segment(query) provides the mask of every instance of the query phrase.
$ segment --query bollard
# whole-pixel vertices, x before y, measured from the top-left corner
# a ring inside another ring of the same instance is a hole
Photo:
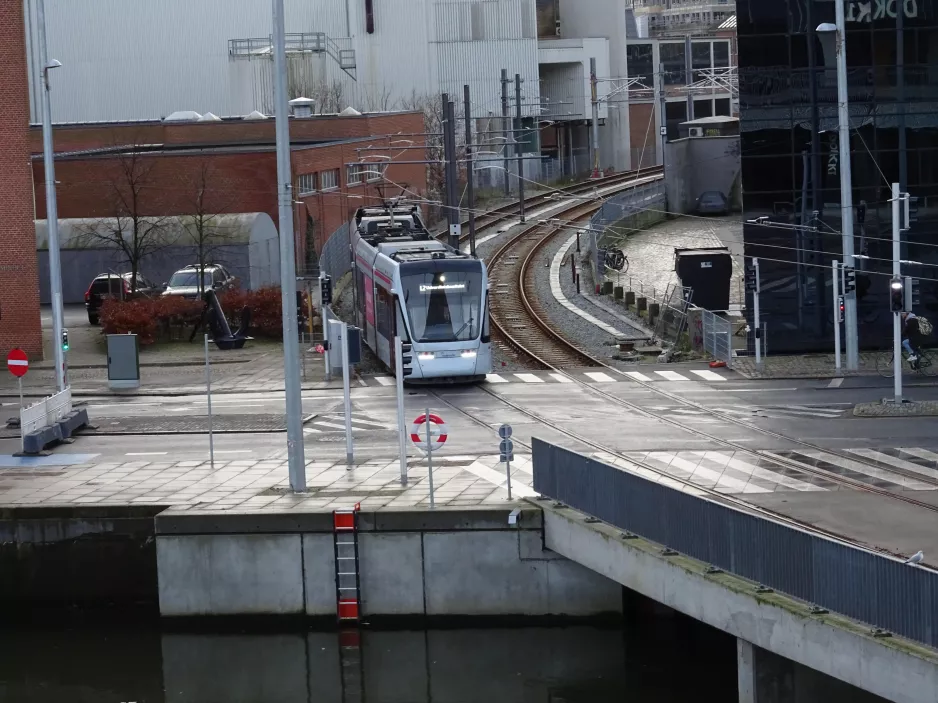
[[[630,290],[630,291],[625,292],[625,305],[628,307],[635,304],[636,297],[634,292]]]
[[[660,313],[660,304],[656,302],[649,304],[648,308],[649,318],[657,318]]]
[[[641,312],[647,310],[647,297],[639,297],[636,301],[636,306],[638,311]]]
[[[613,290],[613,281],[603,281],[602,294],[607,295],[612,294]]]
[[[575,275],[575,279],[576,289],[577,294],[580,294],[580,277],[578,273]]]
[[[613,290],[613,296],[615,300],[622,300],[623,296],[623,290],[622,286],[615,286]]]
[[[571,256],[570,260],[571,262],[571,266],[572,280],[575,282],[577,275],[576,270],[575,257]]]

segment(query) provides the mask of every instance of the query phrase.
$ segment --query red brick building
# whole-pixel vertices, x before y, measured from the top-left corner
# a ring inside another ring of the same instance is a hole
[[[138,193],[134,208],[140,216],[195,215],[197,207],[206,213],[265,212],[278,222],[275,135],[274,118],[262,120],[227,119],[220,122],[165,123],[161,121],[105,124],[56,125],[54,132],[59,218],[93,218],[114,216],[119,205],[126,211],[128,196]],[[291,160],[294,188],[294,218],[298,271],[314,259],[327,237],[363,203],[378,201],[382,189],[391,196],[403,185],[413,194],[424,195],[426,166],[397,162],[422,160],[422,151],[390,148],[423,144],[423,113],[404,112],[370,115],[291,118]],[[31,135],[37,219],[45,219],[40,130],[34,129]],[[370,146],[375,153],[392,157],[365,159],[375,166],[351,167]],[[201,206],[197,204],[200,191],[204,194]]]
[[[30,147],[28,137],[29,107],[23,9],[22,0],[0,0],[0,104],[3,108],[0,112],[0,353],[4,356],[12,347],[20,347],[33,357],[41,357],[42,351],[35,232],[33,224],[33,185],[30,180],[29,161]]]

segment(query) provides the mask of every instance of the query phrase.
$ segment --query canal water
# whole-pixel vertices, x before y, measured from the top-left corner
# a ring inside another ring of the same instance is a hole
[[[97,626],[19,625],[0,629],[0,703],[358,703],[673,703],[705,700],[709,703],[736,702],[735,640],[673,613],[624,627],[546,627],[363,631],[359,648],[341,648],[338,632],[209,632],[172,632],[160,629],[160,623]]]

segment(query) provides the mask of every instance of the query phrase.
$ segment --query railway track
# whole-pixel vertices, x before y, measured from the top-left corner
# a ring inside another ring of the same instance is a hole
[[[531,264],[538,252],[567,226],[538,221],[511,236],[487,261],[492,294],[490,298],[490,317],[495,341],[518,362],[535,369],[606,366],[606,364],[580,348],[552,326],[541,308],[535,288],[535,267]],[[602,206],[602,202],[594,201],[574,204],[554,213],[551,219],[561,219],[568,223],[586,219]],[[660,169],[624,174],[613,183],[604,183],[603,188],[621,185],[623,190],[648,176],[658,175]]]
[[[619,173],[561,188],[553,189],[545,193],[539,193],[524,199],[525,213],[557,201],[558,197],[582,195],[624,184],[640,176],[662,174],[662,167],[652,167],[644,169]],[[515,219],[519,217],[519,205],[513,202],[476,215],[475,224],[477,234],[485,230]],[[464,232],[460,237],[460,243],[468,241],[468,219],[461,222]],[[438,239],[447,235],[445,232],[438,235]]]

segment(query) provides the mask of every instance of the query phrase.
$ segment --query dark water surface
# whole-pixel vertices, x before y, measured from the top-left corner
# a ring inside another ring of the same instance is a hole
[[[621,630],[580,626],[402,631],[363,630],[360,649],[342,649],[337,632],[227,633],[161,631],[159,624],[109,626],[15,626],[0,629],[0,702],[21,703],[337,703],[364,701],[372,703],[674,703],[688,701],[727,702],[736,701],[735,641],[723,634],[671,613]]]

